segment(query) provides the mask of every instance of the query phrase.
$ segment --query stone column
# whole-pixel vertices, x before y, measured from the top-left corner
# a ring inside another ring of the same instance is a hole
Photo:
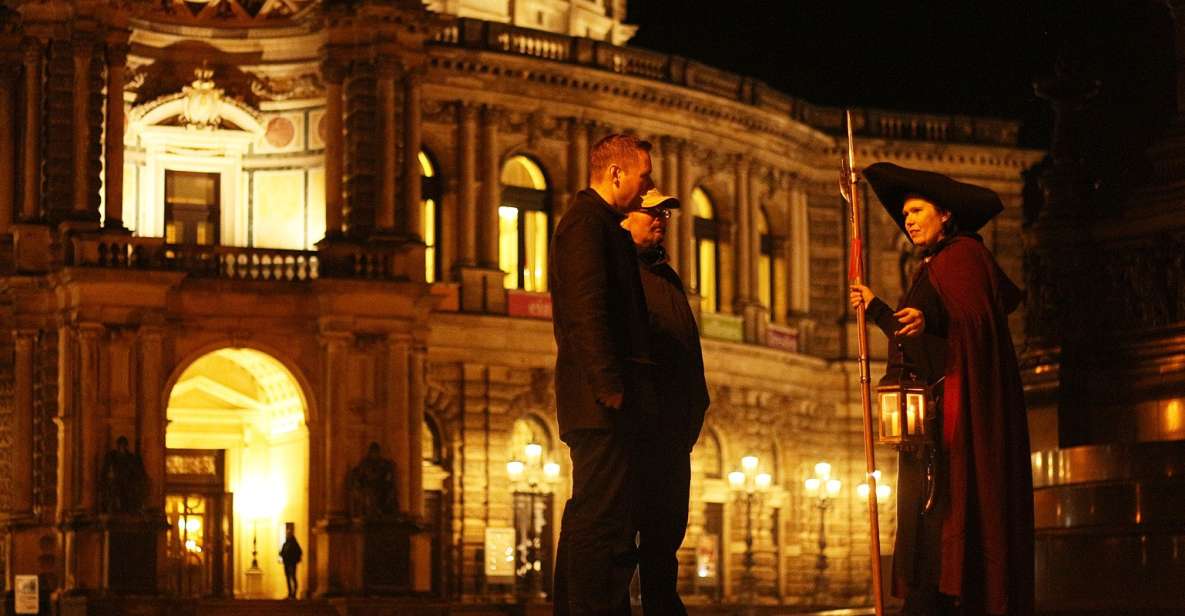
[[[477,233],[478,258],[480,266],[491,269],[499,269],[499,216],[498,209],[500,202],[500,153],[498,147],[498,131],[499,109],[486,105],[482,110],[481,127],[482,152],[481,157],[481,191],[480,206],[478,210]]]
[[[403,179],[404,233],[407,237],[419,240],[423,239],[423,226],[421,206],[422,197],[421,184],[422,170],[418,158],[421,147],[421,95],[422,89],[419,76],[413,72],[404,78],[403,135]]]
[[[695,217],[691,196],[694,189],[690,166],[690,157],[689,148],[686,142],[678,142],[674,147],[677,157],[676,170],[677,194],[684,208],[679,216],[683,219],[678,228],[678,269],[685,286],[691,293],[698,294],[698,273],[695,268],[696,258],[695,235],[694,237]]]
[[[342,232],[343,214],[343,156],[344,152],[343,133],[343,85],[345,70],[339,61],[327,60],[322,65],[322,75],[326,83],[326,111],[325,115],[326,129],[324,154],[325,158],[325,197],[326,239],[341,237]]]
[[[748,160],[743,157],[737,157],[735,164],[735,219],[737,223],[737,238],[734,248],[737,260],[737,313],[743,312],[745,305],[752,302],[755,296],[755,247],[752,242],[752,231],[756,226],[753,222],[754,217],[750,202],[750,165]],[[729,277],[727,269],[721,269],[725,274],[722,278]]]
[[[16,66],[6,64],[0,67],[0,235],[8,233],[11,225],[14,221],[14,213],[16,188],[15,155],[15,133],[14,129],[16,121],[14,93],[16,89]]]
[[[472,266],[477,264],[477,190],[476,175],[477,153],[477,107],[463,102],[458,105],[458,206],[459,216],[457,234],[459,246],[459,266]]]
[[[11,454],[13,473],[10,513],[17,516],[32,516],[34,512],[33,473],[34,466],[33,449],[34,436],[33,429],[34,405],[35,351],[38,334],[37,330],[19,330],[14,333],[15,350],[14,391],[13,437]]]
[[[419,469],[413,469],[410,454],[412,435],[419,436],[419,425],[411,422],[413,401],[411,397],[411,374],[409,340],[406,336],[390,333],[387,343],[387,409],[384,417],[385,435],[384,450],[395,463],[396,496],[400,512],[411,513],[411,476]]]
[[[680,228],[690,223],[691,218],[688,214],[690,205],[679,193],[678,176],[678,155],[676,141],[669,137],[664,137],[661,142],[662,160],[662,168],[659,187],[661,191],[680,199],[681,209],[675,211],[668,224],[667,238],[664,243],[668,256],[669,262],[679,267],[682,252]],[[682,274],[684,270],[677,270]],[[688,285],[685,279],[684,286]]]
[[[410,467],[408,512],[415,516],[422,516],[424,512],[422,465],[423,446],[421,435],[424,418],[426,361],[427,351],[423,345],[413,345],[410,351],[409,364],[409,414],[410,433],[408,456]]]
[[[346,374],[347,350],[352,338],[350,332],[323,332],[320,336],[323,349],[324,385],[322,411],[325,429],[325,440],[323,468],[325,492],[321,498],[330,517],[345,517],[347,510],[346,495],[344,489],[347,471],[352,461],[353,451],[349,448],[346,436],[346,412],[345,403],[347,383]]]
[[[105,147],[105,228],[123,230],[123,190],[125,120],[123,95],[128,47],[127,42],[121,41],[107,44],[107,85]]]
[[[33,39],[26,39],[23,44],[23,66],[25,79],[24,124],[22,151],[22,199],[19,219],[24,222],[35,221],[40,217],[41,164],[40,141],[41,119],[41,78],[43,50],[39,42]]]
[[[395,89],[398,64],[394,58],[384,57],[377,61],[377,82],[379,113],[379,129],[381,133],[379,159],[379,195],[376,219],[376,226],[379,232],[391,233],[395,231],[397,184],[397,142],[396,94]]]
[[[787,304],[789,293],[785,253],[787,242],[785,236],[771,236],[773,269],[772,294],[771,301],[772,321],[781,325],[786,324],[788,311]]]
[[[810,246],[808,200],[805,191],[799,187],[793,187],[790,192],[790,209],[789,232],[786,250],[782,252],[789,263],[786,285],[789,296],[789,310],[798,315],[806,315],[809,311],[810,288],[809,270],[809,250]]]
[[[90,141],[90,66],[93,50],[93,42],[87,36],[76,36],[73,42],[74,75],[73,80],[73,177],[72,208],[74,215],[83,218],[87,215],[90,204],[88,162]]]
[[[164,331],[156,326],[146,325],[140,327],[138,338],[139,351],[137,361],[139,380],[138,403],[139,414],[138,437],[139,452],[149,479],[146,508],[152,511],[163,511],[165,503],[164,490],[167,417],[163,403]]]
[[[107,422],[100,407],[100,393],[103,386],[100,375],[100,346],[104,328],[101,324],[85,323],[78,326],[78,391],[76,398],[79,403],[77,418],[79,435],[78,452],[79,465],[82,472],[77,479],[80,491],[78,501],[80,509],[88,513],[97,512],[97,483]]]
[[[62,521],[73,515],[78,505],[78,481],[81,470],[81,460],[77,454],[79,441],[77,409],[74,392],[77,381],[75,367],[75,331],[72,326],[65,325],[58,327],[58,414],[55,419],[58,426],[58,483],[59,495],[57,505],[58,521]]]
[[[562,207],[566,208],[576,193],[590,185],[589,170],[589,159],[590,149],[588,124],[579,118],[571,118],[568,127],[569,136],[567,198],[562,203]],[[565,211],[556,211],[553,219],[557,222]]]

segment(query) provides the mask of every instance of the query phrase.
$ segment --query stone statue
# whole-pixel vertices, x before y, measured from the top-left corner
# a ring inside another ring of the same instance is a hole
[[[130,451],[127,437],[121,436],[117,439],[115,448],[105,455],[101,471],[99,485],[101,510],[106,513],[138,513],[142,511],[147,490],[147,476],[139,454]]]
[[[372,518],[395,514],[398,508],[395,490],[395,466],[392,460],[381,455],[381,448],[377,442],[372,442],[369,446],[367,454],[358,465],[350,471],[347,480],[348,500],[351,517]]]

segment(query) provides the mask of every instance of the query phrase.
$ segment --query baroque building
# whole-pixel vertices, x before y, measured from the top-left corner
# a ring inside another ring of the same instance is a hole
[[[667,243],[699,319],[713,403],[693,457],[692,518],[681,556],[681,586],[690,603],[857,606],[871,603],[867,527],[857,485],[864,475],[854,320],[846,308],[847,216],[835,185],[844,110],[817,106],[718,68],[629,46],[624,2],[250,0],[156,1],[8,0],[0,17],[0,358],[0,533],[6,590],[36,574],[47,608],[79,614],[183,609],[212,614],[286,594],[277,554],[288,523],[305,551],[298,582],[313,609],[365,613],[541,598],[547,589],[570,465],[555,425],[546,255],[549,233],[573,194],[587,184],[588,146],[609,132],[632,132],[652,142],[658,184],[683,200]],[[859,164],[883,160],[932,169],[995,189],[1007,207],[983,232],[1010,277],[1021,279],[1021,175],[1041,154],[1018,148],[1015,121],[863,109],[854,112]],[[901,294],[913,257],[894,225],[865,190],[870,283],[886,298]],[[725,480],[747,455],[772,479],[750,502]],[[803,486],[823,460],[838,490],[823,502]],[[894,507],[882,507],[882,546],[891,552]],[[884,449],[879,456],[891,486],[896,456]]]

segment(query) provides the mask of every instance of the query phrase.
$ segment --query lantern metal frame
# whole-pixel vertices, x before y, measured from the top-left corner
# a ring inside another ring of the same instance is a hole
[[[935,405],[937,388],[942,379],[934,384],[929,384],[919,378],[907,365],[887,372],[878,383],[876,391],[879,443],[902,448],[909,448],[933,444],[935,437]]]

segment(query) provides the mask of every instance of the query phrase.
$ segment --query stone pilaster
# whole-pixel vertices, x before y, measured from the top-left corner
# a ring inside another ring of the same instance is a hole
[[[734,167],[735,195],[734,209],[737,233],[737,239],[733,247],[736,254],[737,264],[735,277],[737,286],[736,293],[736,312],[743,313],[745,305],[753,301],[755,294],[755,249],[759,247],[753,244],[751,231],[755,228],[753,211],[750,202],[750,162],[743,157],[737,156]],[[731,277],[728,269],[722,268],[723,277]]]
[[[783,236],[771,236],[771,257],[773,264],[772,296],[771,301],[772,321],[778,324],[785,324],[787,319],[787,302],[790,296],[789,282],[787,275],[786,255],[787,251],[787,239]]]
[[[668,224],[667,237],[664,243],[670,263],[678,268],[682,252],[680,228],[690,222],[691,218],[687,213],[690,205],[680,197],[678,183],[678,164],[679,154],[676,140],[665,136],[661,141],[662,163],[658,186],[661,191],[680,199],[681,209],[674,212]],[[689,283],[684,279],[685,288]]]
[[[491,269],[499,269],[499,245],[498,241],[499,225],[498,209],[501,196],[500,174],[501,170],[501,154],[498,142],[498,126],[501,110],[492,106],[485,106],[482,110],[480,126],[481,140],[480,178],[481,182],[480,204],[478,209],[477,226],[478,261],[480,266]]]
[[[732,313],[734,309],[735,295],[735,281],[736,237],[736,225],[732,219],[718,219],[716,223],[719,235],[718,244],[719,262],[717,266],[719,274],[719,308],[722,313]],[[734,209],[734,217],[737,210]]]
[[[322,63],[322,76],[326,83],[326,111],[325,115],[326,129],[324,154],[325,160],[325,237],[330,240],[341,236],[343,224],[343,166],[344,154],[343,111],[344,99],[343,86],[345,71],[340,61],[329,59]]]
[[[419,161],[419,153],[421,149],[422,132],[421,117],[422,91],[421,76],[414,72],[406,75],[402,83],[403,91],[403,126],[401,147],[403,154],[403,163],[402,176],[404,180],[402,189],[403,205],[403,232],[405,236],[416,241],[422,241],[424,234],[421,206],[422,196],[422,171]],[[425,272],[422,267],[414,271]]]
[[[82,219],[87,218],[90,200],[89,189],[88,157],[90,148],[89,118],[90,114],[90,68],[93,52],[93,42],[89,36],[77,35],[73,41],[73,94],[72,98],[73,140],[73,163],[72,206],[73,216]]]
[[[41,167],[41,104],[43,48],[39,42],[33,39],[26,39],[23,44],[24,102],[24,120],[21,168],[21,192],[20,221],[25,222],[32,222],[40,219]]]
[[[396,99],[396,79],[398,71],[398,63],[394,58],[384,57],[378,60],[376,69],[378,106],[378,132],[382,135],[378,150],[379,168],[377,210],[375,224],[380,233],[395,233],[397,180],[398,170]]]
[[[0,235],[7,234],[14,220],[17,170],[16,159],[15,126],[17,126],[16,105],[15,95],[19,65],[5,64],[0,70]]]
[[[459,248],[458,255],[458,265],[462,267],[471,267],[477,264],[477,185],[476,175],[477,155],[477,107],[463,102],[457,105],[458,117],[458,148],[458,224],[457,235]]]
[[[323,489],[322,494],[309,495],[321,502],[319,509],[325,514],[317,521],[314,528],[316,561],[310,564],[315,570],[315,577],[318,585],[314,592],[319,596],[344,594],[361,588],[362,575],[360,557],[354,535],[347,518],[346,479],[350,464],[354,463],[352,450],[349,446],[346,403],[347,393],[347,354],[352,335],[345,331],[321,331],[320,336],[322,351],[323,388],[321,409],[324,432],[321,459],[311,467],[320,466],[323,477],[319,482]]]
[[[108,42],[106,53],[107,64],[104,186],[105,194],[105,213],[104,228],[123,231],[123,184],[125,113],[123,96],[128,49],[125,32],[116,40]]]
[[[379,115],[375,68],[371,63],[356,61],[351,64],[344,85],[345,103],[344,107],[345,151],[343,183],[345,188],[344,207],[343,215],[346,235],[355,239],[367,238],[374,231],[379,182],[378,158],[375,154],[383,144],[375,129],[379,124]]]

